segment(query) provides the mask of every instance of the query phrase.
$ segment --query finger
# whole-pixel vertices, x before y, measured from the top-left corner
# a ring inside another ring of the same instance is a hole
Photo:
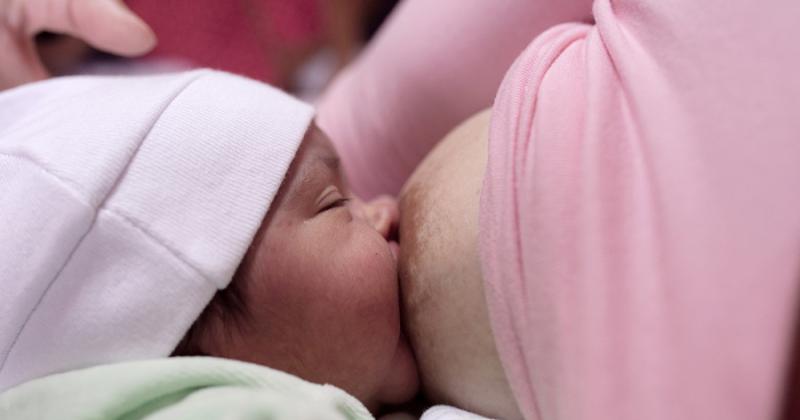
[[[151,50],[157,44],[155,35],[148,25],[137,16],[120,0],[68,0],[72,5],[74,20],[77,27],[76,35],[98,49],[125,56],[134,56],[143,54]]]
[[[5,31],[0,33],[0,51],[3,51],[2,67],[0,65],[0,90],[7,89],[24,83],[47,78],[48,74],[44,67],[40,61],[34,44],[32,40],[26,36]]]
[[[97,49],[124,56],[134,56],[143,54],[151,50],[156,45],[156,38],[151,29],[120,0],[27,0],[25,4],[27,29],[29,34],[47,30],[69,34],[85,41]]]

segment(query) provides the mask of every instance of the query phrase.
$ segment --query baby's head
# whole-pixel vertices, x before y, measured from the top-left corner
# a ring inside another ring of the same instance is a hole
[[[271,207],[230,285],[218,292],[175,350],[175,355],[207,355],[253,362],[292,373],[311,381],[338,385],[372,408],[379,403],[400,403],[410,398],[416,389],[417,381],[413,356],[400,328],[397,270],[397,244],[393,239],[398,218],[397,202],[386,196],[366,203],[351,196],[335,150],[325,135],[313,124],[307,133]]]
[[[18,280],[0,299],[5,320],[0,326],[0,390],[48,374],[105,363],[173,355],[205,355],[237,359],[283,370],[314,382],[333,384],[351,393],[369,407],[408,400],[417,390],[417,376],[413,356],[401,330],[395,235],[398,212],[396,201],[385,197],[365,203],[351,196],[331,143],[313,123],[313,109],[276,90],[256,82],[216,72],[202,71],[154,78],[72,78],[39,83],[0,95],[0,105],[15,105],[19,118],[0,116],[0,152],[7,149],[45,167],[60,183],[44,187],[67,190],[62,210],[49,216],[20,202],[18,226],[31,226],[30,235],[17,245],[31,257],[19,263]],[[36,259],[38,255],[55,269],[48,271]],[[52,190],[43,189],[43,196],[54,197]]]

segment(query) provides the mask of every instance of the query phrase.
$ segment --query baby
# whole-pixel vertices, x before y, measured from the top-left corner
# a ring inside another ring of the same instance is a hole
[[[351,196],[332,145],[314,123],[312,108],[266,85],[224,73],[203,70],[174,75],[132,78],[92,77],[61,78],[20,87],[0,94],[0,285],[0,391],[44,375],[98,364],[173,355],[209,355],[252,362],[283,370],[314,382],[334,384],[352,394],[373,410],[383,403],[401,403],[417,391],[417,373],[412,353],[401,331],[395,233],[398,216],[397,202],[385,196],[366,203]]]

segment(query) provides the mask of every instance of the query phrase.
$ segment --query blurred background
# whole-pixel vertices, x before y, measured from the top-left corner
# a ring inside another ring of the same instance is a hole
[[[126,0],[126,4],[149,24],[158,38],[158,46],[146,56],[135,59],[126,59],[95,51],[82,41],[63,35],[42,32],[37,38],[37,47],[45,65],[53,75],[79,74],[144,74],[183,70],[196,67],[208,67],[229,71],[269,83],[312,102],[322,91],[335,74],[353,60],[395,7],[397,0]]]

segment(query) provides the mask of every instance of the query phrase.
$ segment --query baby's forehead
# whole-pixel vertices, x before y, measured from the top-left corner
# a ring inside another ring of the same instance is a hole
[[[341,163],[340,159],[333,150],[319,149],[311,153],[307,161],[301,170],[300,177],[300,181],[301,185],[307,185],[313,183],[320,175],[324,175],[325,173],[338,174],[341,168]]]
[[[341,170],[341,165],[339,157],[329,138],[313,123],[305,136],[285,177],[275,204],[280,207],[290,202],[300,199],[303,192],[308,192],[317,184],[330,177],[339,174]]]

